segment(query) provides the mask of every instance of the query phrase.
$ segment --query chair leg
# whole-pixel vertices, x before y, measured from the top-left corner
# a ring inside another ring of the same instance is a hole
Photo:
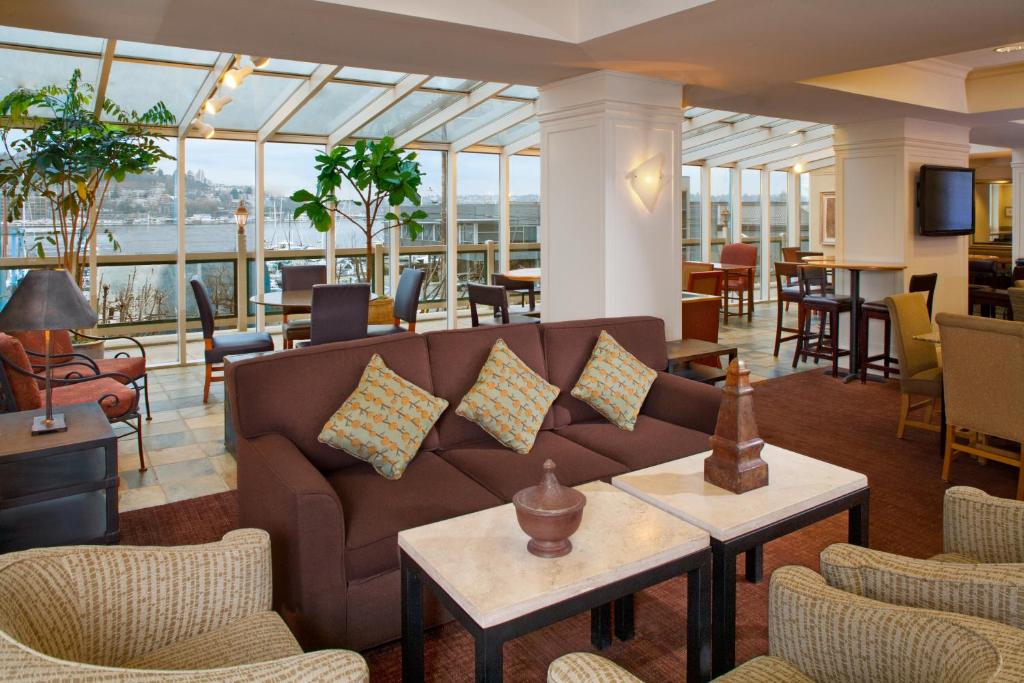
[[[868,344],[869,320],[866,315],[862,314],[859,325],[858,336],[860,376],[861,384],[866,383],[867,377],[867,359],[868,353],[867,348]]]
[[[145,462],[143,444],[142,420],[141,415],[137,419],[137,437],[139,456],[140,465],[139,472],[145,472],[147,468]]]
[[[797,342],[792,362],[792,367],[796,369],[804,345],[806,332],[806,325],[807,321],[804,307],[801,303],[798,308]]]
[[[777,301],[777,318],[773,356],[778,358],[781,338],[781,333],[783,322],[783,303],[781,297]]]
[[[816,365],[819,364],[821,350],[824,342],[825,334],[825,326],[829,316],[825,313],[819,313],[819,323],[814,361]]]
[[[830,338],[830,350],[832,358],[832,377],[838,377],[839,349],[839,336],[838,313],[829,314]]]
[[[900,413],[897,431],[897,438],[902,439],[904,435],[907,417],[909,412],[910,398],[909,394],[901,393]],[[947,448],[949,443],[947,439]]]
[[[152,420],[151,412],[150,407],[150,402],[148,388],[148,374],[144,376],[144,383],[143,387],[144,397],[146,412],[146,420]]]
[[[209,392],[212,379],[212,366],[209,362],[205,366],[205,377],[203,399],[204,404],[208,403]]]
[[[926,409],[925,422],[930,424],[933,419],[935,404],[935,398],[927,404]]]
[[[949,478],[953,453],[954,426],[951,424],[947,424],[946,431],[945,449],[941,477],[944,482],[948,482]]]
[[[891,367],[891,320],[887,317],[884,322],[884,350],[884,369],[883,374],[886,379],[890,378]]]
[[[1018,500],[1024,500],[1024,444],[1022,444],[1020,451],[1020,470],[1018,478],[1017,497]]]

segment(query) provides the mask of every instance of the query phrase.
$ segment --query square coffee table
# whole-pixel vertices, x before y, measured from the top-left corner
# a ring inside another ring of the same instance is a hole
[[[687,574],[687,681],[710,680],[711,556],[708,533],[607,484],[596,482],[576,487],[588,497],[580,529],[570,538],[574,548],[567,556],[551,559],[537,558],[527,551],[528,536],[520,529],[511,503],[398,533],[402,582],[403,682],[424,680],[422,586],[427,585],[441,602],[475,638],[476,681],[502,681],[502,650],[504,642],[589,609],[592,615],[592,638],[599,647],[610,643],[611,602],[618,603],[616,631],[620,638],[631,638],[631,594],[679,575]]]
[[[735,667],[736,557],[745,552],[747,580],[760,581],[763,544],[843,511],[849,511],[848,539],[851,544],[868,546],[869,491],[867,478],[862,474],[787,450],[766,444],[760,456],[769,464],[769,485],[743,494],[735,494],[705,482],[703,476],[703,464],[710,451],[612,478],[612,484],[710,533],[713,559],[712,671],[716,678]]]

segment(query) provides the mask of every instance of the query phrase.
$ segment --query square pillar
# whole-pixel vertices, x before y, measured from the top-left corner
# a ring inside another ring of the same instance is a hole
[[[1024,258],[1024,148],[1011,150],[1012,214],[1012,256],[1014,263],[1019,259]]]
[[[867,301],[881,298],[891,293],[904,292],[912,274],[938,273],[938,281],[934,303],[934,312],[967,313],[967,264],[969,236],[926,237],[918,233],[916,198],[917,179],[921,165],[930,164],[966,167],[969,161],[969,128],[915,119],[894,119],[837,126],[835,132],[837,215],[836,259],[855,262],[906,263],[907,269],[901,273],[862,273],[861,296]]]
[[[543,320],[548,321],[628,315],[653,315],[665,320],[667,337],[676,339],[681,333],[680,307],[681,273],[681,159],[682,85],[635,75],[604,71],[587,74],[541,87],[538,107],[541,132],[542,243]],[[633,189],[628,174],[647,161],[644,175],[656,177],[660,158],[660,190],[648,206]]]

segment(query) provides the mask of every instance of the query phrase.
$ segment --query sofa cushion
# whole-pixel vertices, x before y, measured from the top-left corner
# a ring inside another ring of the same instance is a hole
[[[585,402],[618,428],[627,431],[632,431],[642,405],[657,375],[657,371],[645,365],[622,347],[603,329],[580,378],[571,391],[572,396]]]
[[[354,392],[348,396],[338,410],[323,427],[319,440],[370,464],[384,478],[394,480],[401,478],[409,463],[415,456],[424,438],[448,403],[405,380],[389,369],[378,354],[373,354]]]
[[[543,464],[546,459],[552,459],[557,465],[555,473],[562,485],[573,486],[599,479],[604,479],[628,471],[623,465],[545,429],[539,433],[533,448],[528,454],[519,454],[506,448],[490,438],[473,443],[461,445],[457,448],[441,451],[440,456],[505,501],[510,501],[515,493],[524,488],[538,484],[543,474]]]
[[[398,569],[397,534],[400,530],[412,528],[502,504],[500,500],[434,453],[421,451],[409,465],[402,478],[394,481],[383,479],[367,466],[345,468],[327,475],[328,482],[338,495],[344,512],[347,578],[351,581]]]
[[[541,324],[541,329],[548,380],[562,391],[553,408],[555,426],[563,426],[573,422],[598,419],[598,413],[585,403],[571,396],[570,392],[581,375],[602,330],[606,331],[626,350],[648,366],[659,371],[664,370],[668,365],[665,343],[665,330],[663,321],[653,317],[624,317]]]
[[[623,464],[631,470],[641,469],[709,450],[709,435],[701,432],[676,425],[640,414],[632,432],[627,432],[600,418],[595,420],[576,423],[556,430],[556,434]]]
[[[519,453],[528,453],[531,449],[545,417],[558,394],[558,389],[547,382],[522,362],[508,347],[500,337],[495,343],[474,385],[463,398],[456,410],[456,414],[472,421],[505,446]]]
[[[322,472],[356,464],[365,465],[358,460],[318,441],[318,436],[325,423],[357,386],[363,372],[373,354],[379,354],[387,366],[403,378],[430,393],[434,394],[425,340],[420,336],[411,333],[380,338],[340,342],[284,351],[230,363],[226,369],[227,389],[233,421],[240,437],[251,438],[270,433],[278,433],[289,439]],[[436,431],[431,429],[420,448],[430,450],[438,446]]]
[[[459,405],[463,397],[475,383],[493,345],[499,338],[503,339],[511,351],[532,370],[547,381],[544,356],[538,324],[521,324],[431,332],[423,335],[429,351],[430,367],[435,395],[449,401],[451,406],[438,421],[437,428],[442,448],[450,448],[460,444],[489,439],[489,435],[479,426],[456,414],[454,407]],[[541,425],[541,429],[550,429],[555,425],[550,410]]]

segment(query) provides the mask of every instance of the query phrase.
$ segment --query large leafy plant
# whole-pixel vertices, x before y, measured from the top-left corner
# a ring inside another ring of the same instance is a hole
[[[0,190],[7,201],[8,221],[20,218],[30,197],[39,196],[48,201],[54,230],[37,235],[32,248],[41,259],[51,245],[60,266],[66,268],[81,288],[88,246],[96,233],[101,209],[111,183],[122,181],[129,174],[142,174],[153,170],[159,160],[174,158],[162,150],[157,141],[165,138],[150,131],[150,126],[166,126],[174,123],[174,117],[161,101],[142,113],[124,109],[105,97],[101,109],[111,122],[101,121],[95,114],[93,85],[83,82],[77,68],[66,86],[50,85],[37,89],[19,88],[7,94],[0,102],[0,135],[5,152],[0,158]],[[120,247],[108,229],[105,233],[116,251]]]
[[[423,210],[403,211],[398,208],[404,204],[421,205],[419,189],[423,175],[416,160],[416,153],[394,148],[394,138],[385,137],[377,141],[360,140],[350,147],[339,146],[316,156],[317,184],[315,191],[301,189],[292,194],[291,199],[298,204],[294,212],[295,219],[305,214],[319,232],[328,232],[335,216],[345,219],[360,229],[365,237],[368,274],[372,263],[374,238],[389,228],[400,230],[404,228],[411,239],[416,240],[422,231],[419,221],[428,215]],[[359,197],[353,202],[359,213],[346,211],[338,194],[346,183]],[[378,227],[378,219],[383,219],[383,227]]]

